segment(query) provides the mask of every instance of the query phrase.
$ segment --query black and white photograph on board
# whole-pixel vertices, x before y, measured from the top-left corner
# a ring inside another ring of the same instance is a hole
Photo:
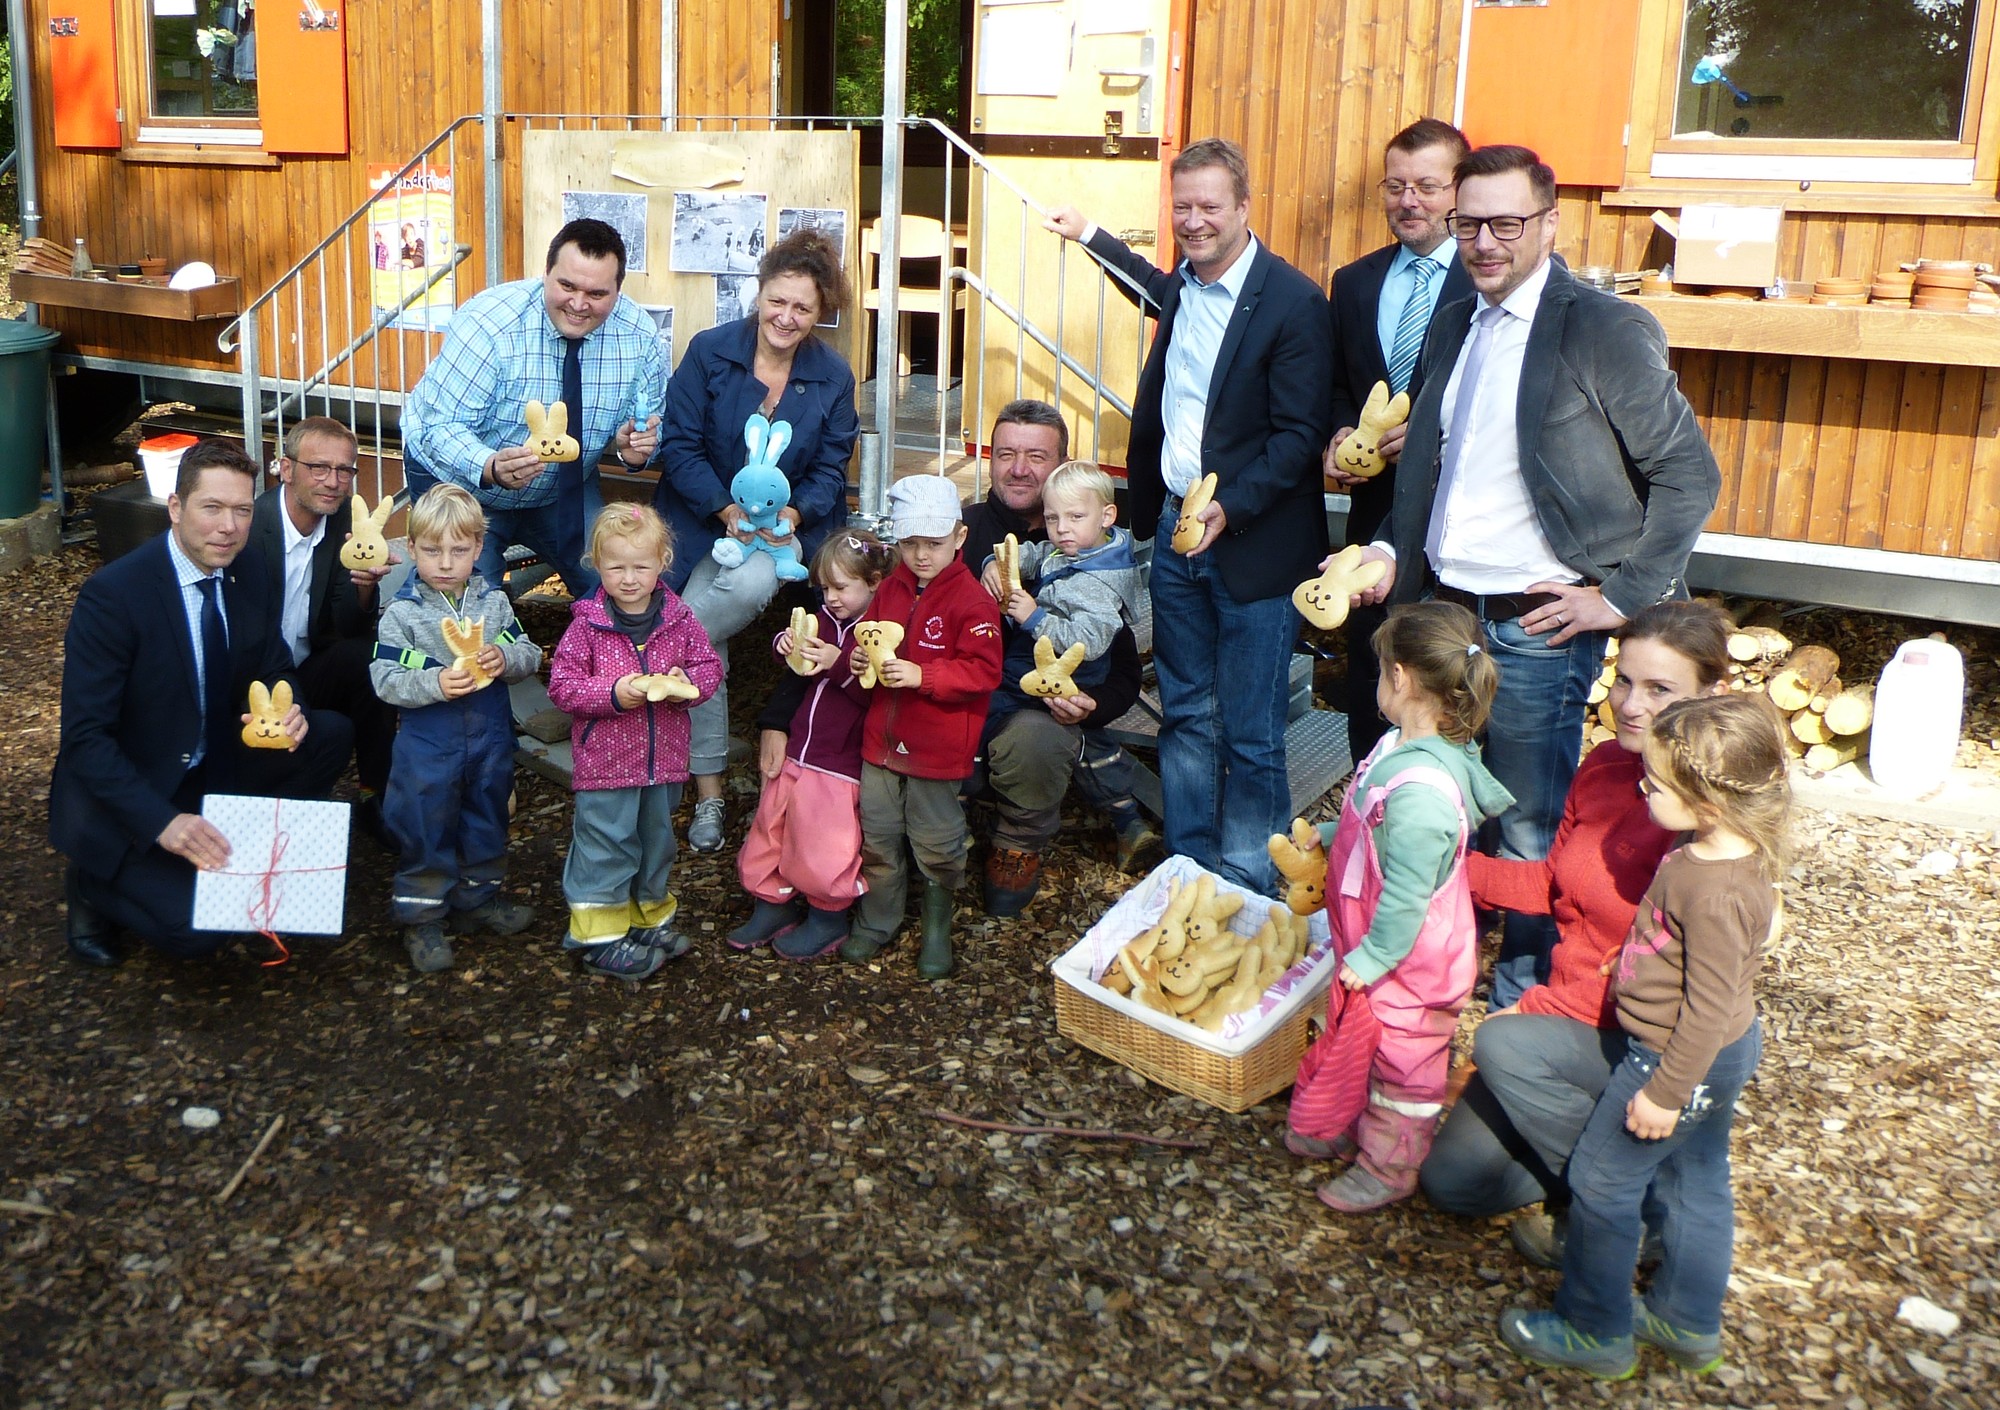
[[[673,272],[682,274],[753,275],[765,250],[768,197],[763,194],[737,194],[706,191],[680,191],[675,193],[670,265]]]
[[[718,326],[750,316],[755,312],[758,284],[754,275],[717,275],[715,279],[715,312],[714,323]]]
[[[657,340],[663,365],[671,373],[673,366],[674,336],[674,308],[670,306],[661,306],[640,304],[640,308],[655,323]]]
[[[562,215],[564,224],[576,219],[591,218],[603,221],[618,231],[626,246],[626,273],[647,273],[648,219],[648,197],[644,194],[588,191],[564,191],[562,195]]]

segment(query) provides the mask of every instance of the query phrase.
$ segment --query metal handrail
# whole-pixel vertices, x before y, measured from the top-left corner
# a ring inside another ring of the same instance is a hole
[[[955,267],[949,271],[951,277],[967,285],[1019,327],[1035,342],[1078,376],[1118,412],[1129,420],[1134,416],[1132,406],[1098,381],[1095,374],[1079,362],[1039,327],[1034,321],[1023,316],[998,294],[990,290],[980,275],[962,267]],[[1121,272],[1104,267],[1112,274]]]
[[[376,311],[367,331],[353,339],[345,350],[331,359],[292,392],[281,397],[279,403],[261,417],[265,421],[279,422],[287,405],[295,400],[303,413],[306,399],[314,388],[328,383],[333,371],[347,362],[382,331],[422,299],[432,287],[450,275],[473,254],[473,246],[458,242],[448,264],[438,266],[418,287],[392,308]]]

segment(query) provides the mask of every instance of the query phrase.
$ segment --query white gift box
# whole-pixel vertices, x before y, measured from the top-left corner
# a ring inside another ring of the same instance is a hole
[[[198,930],[241,932],[256,931],[298,935],[339,935],[343,928],[350,808],[346,803],[210,793],[203,801],[203,816],[230,842],[231,856],[223,870],[197,872],[192,926]]]

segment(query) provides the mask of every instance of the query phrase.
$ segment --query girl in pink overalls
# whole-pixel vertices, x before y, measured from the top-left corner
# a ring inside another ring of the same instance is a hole
[[[1318,1190],[1319,1199],[1341,1212],[1360,1212],[1396,1202],[1412,1193],[1443,1109],[1451,1036],[1477,976],[1477,931],[1463,864],[1471,831],[1512,804],[1512,797],[1483,766],[1475,740],[1490,711],[1499,675],[1473,614],[1454,604],[1428,602],[1396,608],[1371,641],[1382,670],[1376,700],[1392,728],[1357,770],[1336,823],[1320,825],[1328,855],[1327,910],[1341,969],[1329,999],[1326,1031],[1303,1058],[1289,1112],[1288,1149],[1312,1159],[1355,1157],[1350,1169]]]

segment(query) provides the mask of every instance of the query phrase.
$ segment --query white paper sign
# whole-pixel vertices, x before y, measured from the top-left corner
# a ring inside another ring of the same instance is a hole
[[[1011,7],[986,14],[981,35],[977,93],[990,96],[1058,96],[1068,71],[1072,41],[1072,25],[1064,9]]]
[[[1082,0],[1077,23],[1078,36],[1124,34],[1146,34],[1152,30],[1152,7],[1147,0]]]
[[[203,801],[203,815],[229,842],[232,854],[224,870],[197,872],[192,928],[226,932],[269,931],[281,934],[339,935],[343,927],[350,807],[347,803],[211,794]]]

